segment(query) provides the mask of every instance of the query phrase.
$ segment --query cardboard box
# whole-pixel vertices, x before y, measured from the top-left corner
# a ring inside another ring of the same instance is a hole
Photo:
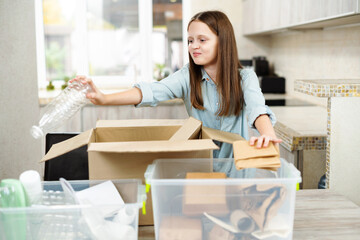
[[[95,129],[88,130],[70,139],[54,145],[42,159],[41,162],[47,161],[82,146],[88,145],[89,173],[89,179],[116,179],[139,178],[144,179],[144,174],[148,165],[152,163],[154,159],[167,158],[212,158],[212,151],[219,148],[211,141],[214,140],[230,143],[242,139],[239,135],[212,129],[201,126],[201,122],[193,118],[185,120],[176,120],[160,119],[146,120],[142,119],[136,120],[101,120],[97,122]],[[148,192],[146,205],[147,215],[140,214],[140,225],[153,225],[153,220],[151,194]]]
[[[229,211],[226,200],[226,188],[224,185],[212,186],[205,186],[201,184],[197,185],[196,184],[192,185],[184,185],[183,208],[183,214],[187,216],[201,216],[205,212],[217,216],[223,216],[229,213]],[[222,172],[187,172],[186,179],[226,179],[226,174]]]

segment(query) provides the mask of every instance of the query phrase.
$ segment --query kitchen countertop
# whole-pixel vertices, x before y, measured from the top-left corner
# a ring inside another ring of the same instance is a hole
[[[341,79],[321,79],[317,80],[296,80],[294,86],[294,90],[306,94],[318,97],[349,97],[353,96],[358,97],[360,96],[360,79],[349,79],[345,80]]]
[[[327,123],[327,112],[326,108],[319,106],[288,106],[282,107],[274,106],[270,109],[275,113],[277,120],[276,126],[274,126],[277,136],[283,140],[282,144],[288,151],[301,150],[322,150],[326,149]]]
[[[343,196],[339,194],[334,193],[329,190],[299,190],[296,195],[293,240],[315,239],[318,240],[336,240],[340,239],[355,240],[359,239],[360,233],[360,207]],[[154,240],[154,226],[143,226],[139,228],[139,240]]]
[[[51,91],[47,91],[43,90],[39,92],[39,102],[40,106],[44,106],[51,102],[61,91],[58,89]],[[183,100],[181,99],[173,99],[167,101],[161,102],[158,104],[159,106],[168,105],[179,105],[183,104]],[[111,91],[107,90],[109,91],[102,91],[105,93],[109,93],[116,92],[115,90]],[[89,106],[91,106],[95,107],[97,106],[90,103],[86,105]],[[127,89],[125,89],[118,89],[118,91],[123,91]]]

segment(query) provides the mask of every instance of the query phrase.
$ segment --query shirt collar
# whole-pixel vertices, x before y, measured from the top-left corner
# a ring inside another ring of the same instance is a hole
[[[202,69],[201,67],[202,77],[202,81],[206,81],[205,80],[210,83],[213,83],[212,79],[210,77],[206,72],[203,67]]]

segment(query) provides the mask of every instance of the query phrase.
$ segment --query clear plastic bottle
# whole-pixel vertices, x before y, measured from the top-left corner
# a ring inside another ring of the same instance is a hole
[[[32,136],[37,139],[43,136],[47,133],[56,129],[62,125],[65,121],[69,119],[80,109],[88,102],[86,94],[93,91],[93,90],[89,84],[84,84],[79,81],[74,81],[66,88],[54,99],[45,107],[44,112],[39,122],[38,126],[34,125],[30,130]]]

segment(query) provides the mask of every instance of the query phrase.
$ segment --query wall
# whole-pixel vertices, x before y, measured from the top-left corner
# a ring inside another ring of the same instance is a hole
[[[212,10],[216,10],[223,11],[227,15],[233,26],[236,37],[238,51],[238,55],[240,59],[250,59],[254,56],[265,55],[269,52],[269,48],[270,44],[269,37],[253,39],[243,37],[242,32],[243,25],[242,24],[242,1],[236,0],[228,0],[224,1],[212,0],[197,0],[193,1],[190,1],[190,13],[191,17],[197,13],[201,11]]]
[[[42,172],[42,167],[38,162],[41,157],[41,141],[34,140],[29,133],[30,127],[38,120],[39,114],[39,109],[37,87],[36,58],[35,35],[35,24],[34,1],[24,0],[0,0],[0,7],[0,79],[0,170],[0,179],[9,178],[18,178],[21,173],[26,170],[33,169]]]
[[[289,94],[326,106],[326,99],[322,99],[295,92],[294,91],[294,80],[299,79],[360,79],[360,25],[343,27],[332,28],[321,30],[293,31],[280,34],[272,35],[271,40],[271,46],[268,57],[273,64],[277,73],[286,77],[286,90]]]

